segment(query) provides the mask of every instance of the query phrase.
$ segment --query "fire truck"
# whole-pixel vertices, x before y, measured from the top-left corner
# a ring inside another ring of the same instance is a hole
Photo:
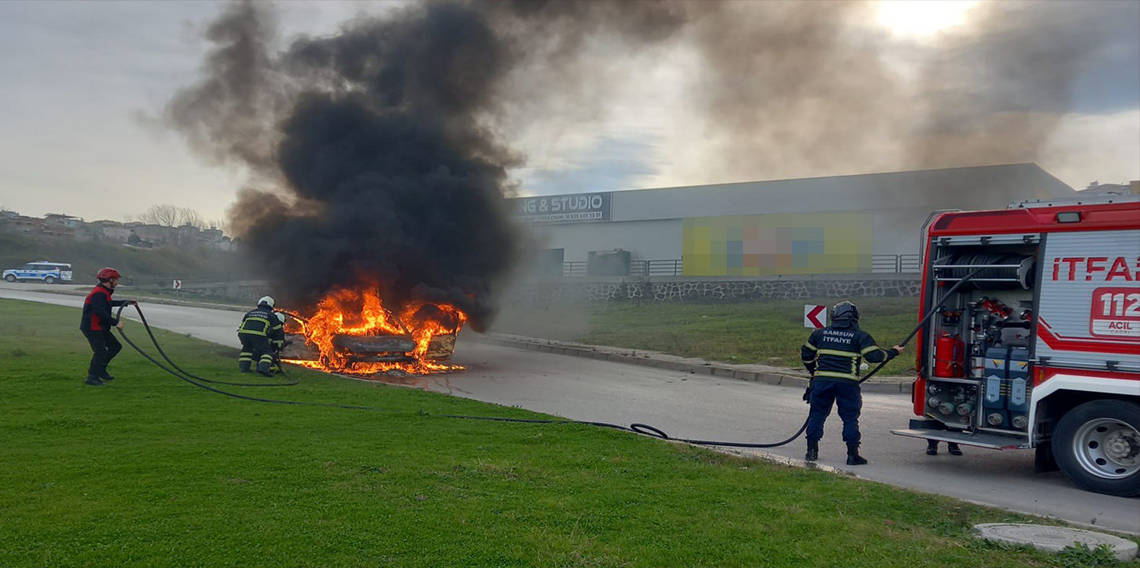
[[[935,212],[923,227],[921,313],[934,312],[917,337],[916,379],[911,387],[914,415],[908,429],[894,430],[894,434],[1001,450],[1034,449],[1036,471],[1061,470],[1070,480],[1086,490],[1120,496],[1140,496],[1140,196],[1127,194],[1017,203],[1004,210]]]

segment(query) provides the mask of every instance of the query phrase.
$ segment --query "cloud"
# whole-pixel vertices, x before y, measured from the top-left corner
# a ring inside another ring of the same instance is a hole
[[[1061,121],[1044,148],[1039,165],[1075,189],[1083,189],[1092,181],[1103,183],[1118,183],[1140,179],[1140,120],[1140,107],[1111,114],[1073,114],[1065,116]]]
[[[656,143],[657,136],[650,133],[608,134],[599,135],[581,155],[572,158],[558,168],[522,169],[516,175],[528,195],[543,195],[603,191],[637,188],[645,180],[651,179],[658,171],[658,164],[661,160],[659,147]]]
[[[727,91],[711,91],[709,61],[692,33],[634,56],[620,42],[600,41],[589,44],[584,65],[568,75],[532,75],[513,86],[533,99],[516,101],[519,119],[500,123],[504,139],[530,157],[512,176],[533,193],[585,187],[667,186],[906,169],[924,165],[1033,160],[1080,188],[1093,179],[1136,178],[1139,125],[1132,112],[1140,108],[1140,2],[983,3],[972,9],[964,23],[921,43],[883,33],[861,4],[733,3],[728,20],[706,15],[695,24],[740,58],[727,60],[738,72],[725,75]],[[0,140],[0,202],[31,214],[73,202],[76,214],[91,217],[120,217],[121,203],[154,199],[198,208],[208,217],[221,217],[239,183],[238,176],[196,162],[177,139],[153,137],[135,121],[139,110],[153,112],[196,71],[206,46],[199,33],[224,3],[50,2],[1,2],[0,11],[0,119],[5,135]],[[357,13],[394,9],[388,4],[330,3],[281,3],[282,38],[287,41],[299,33],[328,34]],[[837,56],[806,64],[782,65],[789,53],[803,60],[831,44],[843,50]],[[621,143],[649,145],[632,157],[606,160],[608,153],[622,152]],[[599,94],[585,105],[579,97],[547,98],[556,89]],[[921,97],[928,86],[949,87],[938,105]],[[739,108],[714,117],[706,112],[710,104],[739,103]],[[1068,46],[1081,50],[1075,63],[1050,55]],[[896,89],[876,95],[857,95],[878,84]],[[915,144],[915,134],[937,132],[931,144]],[[818,11],[822,26],[794,19]],[[958,78],[968,78],[981,89],[959,89]]]

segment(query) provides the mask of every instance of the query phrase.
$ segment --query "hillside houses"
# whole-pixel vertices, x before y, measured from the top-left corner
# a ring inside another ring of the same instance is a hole
[[[37,239],[53,239],[101,242],[141,248],[177,247],[186,249],[199,248],[228,251],[235,250],[235,243],[218,228],[203,229],[192,225],[173,227],[137,222],[125,222],[106,220],[88,222],[71,215],[51,213],[41,218],[25,216],[11,211],[0,211],[0,233],[13,233]]]

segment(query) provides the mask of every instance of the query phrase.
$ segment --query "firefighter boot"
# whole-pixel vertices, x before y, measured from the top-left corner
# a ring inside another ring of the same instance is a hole
[[[948,443],[948,453],[953,456],[961,456],[962,452],[959,447],[957,443]]]
[[[85,381],[85,385],[96,386],[102,386],[105,384],[97,376],[93,375],[88,375]]]
[[[818,458],[818,440],[807,440],[807,449],[805,457],[805,461],[815,462]]]
[[[926,454],[932,456],[936,456],[938,453],[938,441],[934,440],[928,440],[928,445],[926,450]]]
[[[864,465],[868,463],[866,459],[860,456],[858,452],[859,446],[858,444],[848,444],[848,453],[846,463],[852,466]]]
[[[270,363],[267,361],[260,361],[257,367],[257,372],[263,376],[272,377],[272,372],[270,369]]]
[[[103,373],[98,376],[100,377],[98,377],[101,381],[106,382],[112,381],[115,377],[105,370]]]
[[[242,373],[249,373],[251,370],[251,361],[247,360],[239,360],[239,371]]]

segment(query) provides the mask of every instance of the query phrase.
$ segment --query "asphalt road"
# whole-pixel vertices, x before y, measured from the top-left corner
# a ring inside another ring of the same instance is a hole
[[[749,442],[777,441],[793,433],[807,416],[800,389],[709,377],[639,366],[520,350],[460,340],[454,362],[467,366],[467,372],[414,379],[412,384],[430,390],[498,404],[510,405],[569,418],[625,424],[640,422],[656,426],[674,437]],[[862,416],[863,452],[872,463],[855,469],[845,465],[838,416],[831,416],[821,447],[820,463],[853,472],[864,478],[1008,509],[1131,533],[1140,533],[1140,499],[1126,499],[1081,491],[1060,473],[1034,474],[1032,451],[996,451],[964,447],[965,456],[925,456],[925,442],[891,435],[889,430],[904,427],[911,416],[909,396],[865,393]],[[151,304],[142,305],[151,324],[224,345],[237,347],[235,329],[239,315],[232,311]],[[0,283],[0,297],[79,307],[82,299],[35,291],[31,285]],[[803,440],[768,451],[784,457],[803,459]]]

